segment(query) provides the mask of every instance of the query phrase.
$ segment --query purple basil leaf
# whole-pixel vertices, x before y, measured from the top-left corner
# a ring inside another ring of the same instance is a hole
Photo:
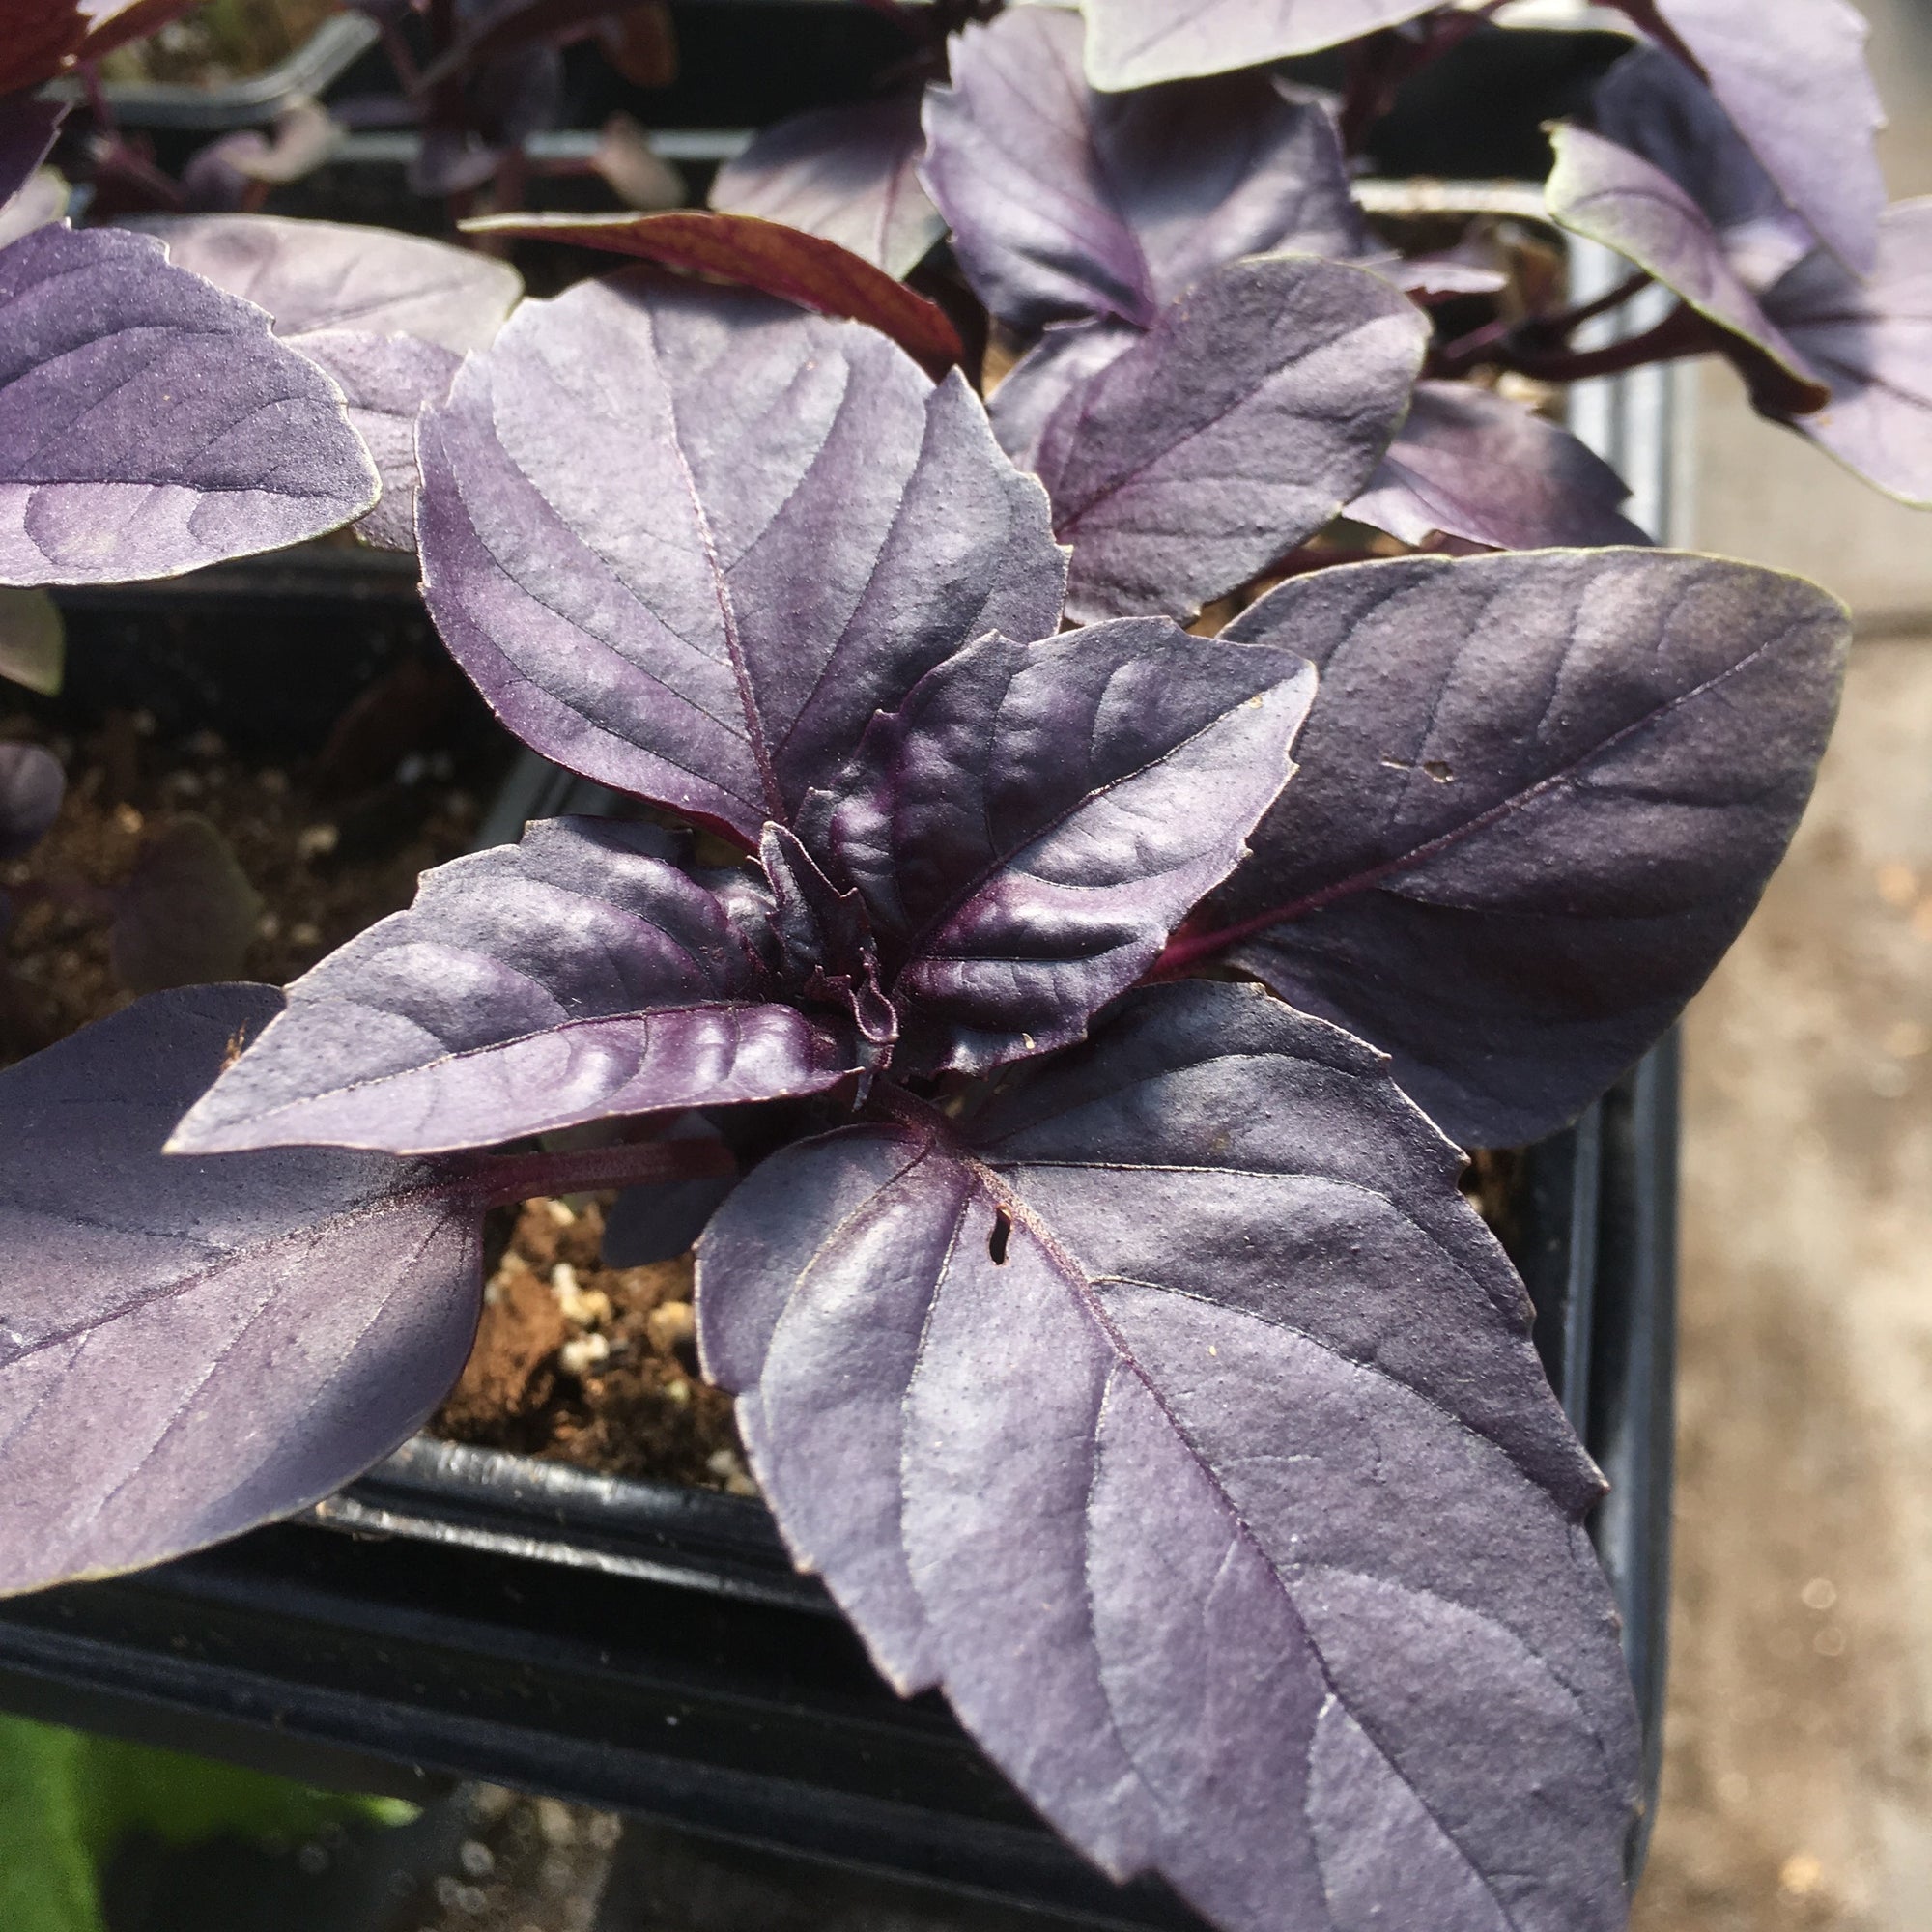
[[[457,353],[437,343],[406,335],[382,336],[354,330],[321,330],[300,337],[297,347],[333,379],[345,396],[350,419],[382,476],[383,494],[376,506],[355,524],[356,533],[375,547],[406,552],[415,549],[415,509],[419,480],[415,447],[416,421],[424,406],[444,401],[461,359]]]
[[[782,121],[759,134],[744,153],[719,169],[708,200],[712,209],[771,219],[838,243],[895,276],[904,276],[943,235],[946,226],[917,178],[925,144],[920,117],[921,92],[916,89],[863,103],[816,109]]]
[[[68,109],[65,103],[42,99],[26,91],[0,97],[0,204],[8,201],[22,188],[48,156]]]
[[[159,1149],[171,1123],[241,1039],[270,1020],[281,998],[270,987],[225,986],[156,995],[0,1074],[0,1251],[10,1257],[0,1296],[0,1594],[143,1566],[216,1541],[314,1503],[389,1451],[420,1426],[463,1367],[480,1307],[480,1208],[432,1164],[315,1149],[207,1159],[164,1158]]]
[[[1768,8],[1753,0],[1657,0],[1654,14],[1648,5],[1626,5],[1642,25],[1658,15],[1701,67],[1719,101],[1788,201],[1851,270],[1863,274],[1875,264],[1878,222],[1886,198],[1873,139],[1885,117],[1864,55],[1865,20],[1847,0],[1802,0]]]
[[[1652,163],[1689,193],[1722,239],[1728,261],[1749,288],[1760,292],[1817,243],[1811,228],[1793,211],[1706,84],[1681,62],[1659,48],[1644,46],[1625,56],[1611,67],[1591,95],[1589,122],[1594,132]]]
[[[1822,389],[1801,352],[1785,337],[1730,259],[1723,237],[1690,192],[1651,161],[1578,126],[1554,129],[1555,163],[1545,189],[1550,214],[1561,226],[1610,247],[1648,272],[1702,314],[1767,355],[1795,382],[1822,401]]]
[[[1055,533],[1073,548],[1066,612],[1077,620],[1155,611],[1185,620],[1207,601],[1239,585],[1322,526],[1369,483],[1406,410],[1430,331],[1423,314],[1388,282],[1357,268],[1300,255],[1239,260],[1210,272],[1158,317],[1152,329],[1061,404],[1041,434],[1036,465],[1052,499]]]
[[[1880,488],[1911,503],[1932,504],[1932,198],[1893,204],[1881,220],[1877,265],[1868,281],[1857,280],[1822,248],[1792,269],[1765,295],[1765,305],[1831,390],[1830,402],[1815,412],[1789,418],[1791,425]]]
[[[755,947],[763,918],[748,888],[719,895],[654,855],[661,834],[617,821],[563,818],[531,825],[520,845],[478,853],[425,872],[414,903],[342,947],[289,987],[288,1009],[184,1118],[171,1147],[193,1153],[307,1143],[421,1152],[484,1146],[605,1117],[809,1094],[832,1086],[853,1066],[849,1042],[789,1007],[766,1004],[765,974]]]
[[[522,294],[521,279],[508,265],[468,249],[386,230],[256,215],[154,217],[132,224],[167,242],[172,260],[270,311],[279,336],[327,372],[346,395],[350,419],[382,475],[383,497],[356,526],[359,535],[379,548],[413,550],[416,491],[415,420],[424,405],[443,401],[463,353],[487,346]]]
[[[800,1565],[819,1572],[901,1691],[942,1686],[968,1729],[1060,1831],[1114,1877],[1156,1869],[1225,1932],[1373,1925],[1404,1932],[1618,1932],[1625,1920],[1622,1847],[1635,1791],[1635,1721],[1608,1594],[1579,1523],[1602,1488],[1541,1378],[1520,1285],[1455,1184],[1458,1157],[1391,1083],[1379,1055],[1250,988],[1200,982],[1138,993],[1096,1039],[994,1104],[963,1146],[947,1124],[856,1127],[784,1150],[739,1186],[699,1243],[698,1324],[706,1370],[739,1395],[739,1419],[756,1474]]]
[[[115,889],[109,959],[121,984],[137,994],[231,980],[241,973],[264,905],[221,834],[206,819],[190,813],[178,818],[143,844],[131,874]]]
[[[176,574],[218,559],[285,545],[334,528],[373,505],[378,481],[326,376],[273,339],[260,311],[170,264],[157,242],[126,232],[41,227],[0,252],[0,582],[110,582]]]
[[[1394,1055],[1397,1078],[1453,1137],[1469,1146],[1513,1146],[1549,1132],[1576,1114],[1664,1029],[1736,937],[1794,830],[1833,719],[1849,633],[1842,606],[1804,581],[1742,564],[1662,553],[1587,551],[1451,560],[1415,558],[1324,571],[1286,582],[1240,614],[1223,638],[1296,649],[1314,660],[1321,682],[1298,749],[1300,772],[1254,838],[1255,855],[1203,911],[1198,927],[1249,934],[1234,957],[1297,1005],[1340,1021]]]
[[[860,888],[879,938],[885,980],[912,1034],[896,1065],[977,1072],[1080,1039],[1093,1013],[1140,979],[1183,915],[1246,854],[1245,840],[1293,769],[1288,751],[1315,695],[1311,668],[1289,653],[1217,653],[1162,618],[1122,619],[1030,645],[985,637],[926,674],[896,712],[874,720],[836,798],[816,793],[805,822],[840,873]]]
[[[1085,65],[1092,86],[1112,91],[1143,88],[1158,83],[1252,67],[1351,41],[1431,12],[1432,0],[1210,0],[1207,6],[1180,6],[1173,0],[1084,0],[1089,31]]]
[[[49,752],[35,744],[0,743],[0,861],[19,858],[37,846],[56,819],[65,794],[65,776],[61,764]]]
[[[952,86],[927,94],[924,182],[953,230],[953,246],[978,295],[1002,321],[1028,332],[1055,321],[1111,315],[1143,327],[1207,271],[1241,256],[1283,249],[1345,256],[1362,252],[1367,241],[1333,126],[1321,106],[1288,100],[1265,74],[1251,74],[1122,97],[1094,94],[1081,78],[1082,19],[1074,13],[1027,6],[967,29],[952,42]]]
[[[521,279],[509,265],[470,250],[392,230],[259,215],[148,216],[128,224],[165,242],[172,261],[269,311],[278,334],[293,342],[316,331],[352,330],[378,336],[409,335],[460,354],[488,346],[522,293]]]
[[[807,788],[834,778],[875,710],[894,706],[928,668],[989,628],[1034,637],[1055,629],[1065,579],[1041,490],[1000,453],[980,404],[956,373],[936,388],[883,336],[748,292],[703,288],[639,269],[522,307],[490,350],[466,363],[447,405],[425,413],[418,442],[425,483],[418,518],[428,602],[445,643],[517,734],[563,766],[727,828],[754,847],[766,820],[787,821]]]
[[[987,398],[987,412],[1002,447],[1023,468],[1034,467],[1044,429],[1058,408],[1123,352],[1143,339],[1144,331],[1116,318],[1051,325],[1012,366]]]
[[[1575,436],[1513,402],[1466,383],[1418,383],[1410,412],[1369,489],[1348,506],[1348,515],[1419,546],[1436,531],[1496,549],[1643,544],[1646,534],[1618,511],[1630,492],[1619,476]]]

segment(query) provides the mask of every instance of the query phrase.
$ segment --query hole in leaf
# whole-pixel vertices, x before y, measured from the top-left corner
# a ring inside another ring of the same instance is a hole
[[[1012,1223],[1010,1217],[1005,1209],[999,1209],[996,1214],[988,1241],[989,1257],[995,1265],[1004,1265],[1008,1258],[1008,1251]]]

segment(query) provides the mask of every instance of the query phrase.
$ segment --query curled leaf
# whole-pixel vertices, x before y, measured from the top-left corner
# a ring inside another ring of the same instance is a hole
[[[1847,0],[1813,0],[1768,9],[1749,0],[1619,0],[1641,25],[1653,27],[1660,17],[1669,37],[1694,60],[1713,92],[1784,197],[1853,273],[1867,273],[1875,264],[1878,222],[1886,199],[1874,143],[1885,117],[1864,55],[1867,22]]]
[[[912,1036],[895,1065],[978,1072],[1081,1038],[1093,1014],[1140,978],[1182,916],[1245,855],[1245,839],[1293,769],[1288,752],[1315,692],[1310,667],[1284,652],[1212,653],[1164,619],[1137,618],[1094,626],[1031,645],[984,637],[927,673],[895,713],[875,718],[837,796],[814,794],[804,828],[864,897],[879,943],[884,980]]]
[[[1419,546],[1438,532],[1495,549],[1642,544],[1646,534],[1619,511],[1630,491],[1616,472],[1575,436],[1511,401],[1469,384],[1426,382],[1417,384],[1407,416],[1368,489],[1348,506],[1348,515]]]
[[[1148,328],[1163,307],[1211,270],[1245,255],[1280,250],[1350,257],[1368,244],[1332,121],[1320,105],[1291,100],[1262,72],[1120,98],[1094,93],[1081,80],[1081,17],[1053,8],[1028,6],[964,30],[952,45],[952,85],[927,94],[924,183],[953,230],[953,245],[976,291],[993,313],[1023,332],[1083,317],[1111,317]]]
[[[701,273],[761,291],[823,315],[867,323],[895,342],[935,376],[959,362],[964,350],[946,312],[871,264],[836,243],[755,216],[693,211],[640,216],[549,214],[489,216],[464,224],[468,232],[566,242]]]

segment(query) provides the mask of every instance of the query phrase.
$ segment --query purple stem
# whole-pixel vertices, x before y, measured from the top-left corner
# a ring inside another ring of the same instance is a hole
[[[484,1207],[510,1206],[538,1195],[557,1195],[735,1174],[736,1161],[723,1142],[709,1138],[625,1143],[553,1154],[541,1152],[479,1156],[467,1183]]]
[[[1534,352],[1546,344],[1563,344],[1579,326],[1621,305],[1651,283],[1650,274],[1639,270],[1594,300],[1532,318],[1497,319],[1437,349],[1432,358],[1432,374],[1447,378],[1459,377],[1498,351],[1506,357],[1514,344],[1524,343]]]

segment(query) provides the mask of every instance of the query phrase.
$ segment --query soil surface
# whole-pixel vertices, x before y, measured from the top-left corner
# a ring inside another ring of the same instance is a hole
[[[431,1433],[446,1439],[542,1457],[618,1476],[649,1476],[745,1494],[755,1494],[733,1423],[731,1398],[702,1380],[697,1371],[692,1303],[692,1257],[621,1270],[601,1265],[604,1197],[568,1200],[539,1198],[522,1207],[487,1288],[478,1339],[461,1381],[431,1424]]]
[[[418,754],[408,783],[389,778],[346,789],[335,781],[342,761],[317,759],[301,770],[241,759],[211,731],[163,743],[146,713],[110,713],[101,729],[77,739],[58,734],[27,712],[0,710],[0,740],[28,739],[48,745],[68,772],[68,793],[53,830],[30,855],[0,867],[0,883],[15,900],[0,989],[0,1059],[14,1060],[125,1006],[132,996],[111,971],[107,923],[85,904],[88,888],[112,888],[128,875],[144,846],[187,814],[205,818],[224,837],[262,904],[252,937],[226,971],[234,977],[284,985],[342,942],[412,900],[419,871],[466,852],[473,840],[483,801],[454,781],[443,753]]]

